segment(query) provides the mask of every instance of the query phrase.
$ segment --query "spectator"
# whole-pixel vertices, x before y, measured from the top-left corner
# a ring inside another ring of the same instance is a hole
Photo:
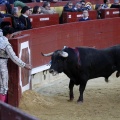
[[[93,10],[92,4],[89,2],[88,1],[85,5],[85,6],[87,9],[88,10]]]
[[[32,15],[33,11],[33,8],[30,8],[29,11],[29,15]]]
[[[4,30],[4,35],[8,38],[9,38],[9,39],[14,37],[15,36],[20,34],[22,32],[18,31],[20,32],[15,32],[15,31],[12,26],[10,22],[6,21],[2,21],[0,25],[0,28]],[[8,34],[8,31],[12,31],[12,34]],[[4,29],[4,28],[5,28],[6,29]],[[9,30],[10,29],[12,30]],[[8,37],[8,36],[9,36],[10,37]]]
[[[24,26],[24,30],[29,29],[33,28],[32,27],[29,17],[28,17],[30,13],[29,9],[31,9],[27,6],[24,6],[21,11],[21,15],[22,14],[19,18],[22,23],[23,23],[25,27]]]
[[[55,10],[50,8],[50,2],[45,2],[44,1],[43,6],[41,9],[43,10],[41,10],[43,14],[53,14],[57,12]]]
[[[22,9],[25,5],[26,7],[26,4],[20,1],[15,1],[14,3],[14,7],[20,7]]]
[[[6,4],[2,4],[5,5],[6,11],[6,13],[5,14],[0,12],[0,18],[9,17],[10,17],[12,9],[11,4],[10,6],[9,2],[4,3]],[[2,2],[2,1],[1,0],[1,2]]]
[[[80,21],[86,21],[90,20],[88,11],[86,10],[84,10],[83,13],[83,17],[78,20]]]
[[[14,7],[12,10],[12,17],[11,15],[12,21],[12,25],[14,29],[15,33],[17,31],[24,30],[25,28],[24,24],[20,21],[19,16],[19,12],[18,7]]]
[[[70,1],[64,6],[63,11],[66,12],[74,12],[75,11],[73,3]]]
[[[110,4],[110,0],[104,0],[104,4],[102,4],[102,9],[105,9],[110,8],[109,5]]]
[[[74,11],[81,12],[82,11],[81,7],[81,3],[79,2],[77,2],[74,8],[73,7]]]
[[[3,35],[7,37],[9,39],[13,38],[21,33],[20,31],[18,32],[14,32],[14,30],[10,25],[6,25],[2,28],[3,32]]]
[[[111,6],[110,8],[120,8],[119,1],[120,0],[114,0],[114,2]]]
[[[7,34],[11,34],[13,33],[13,29],[11,27],[7,26],[3,28],[3,33],[1,29],[0,31],[0,100],[4,102],[7,102],[7,98],[8,84],[8,73],[7,62],[9,57],[14,63],[23,68],[25,68],[29,70],[31,69],[31,65],[29,64],[24,63],[21,59],[18,58],[13,50],[12,46],[11,45],[8,40],[9,39],[9,35]]]
[[[80,1],[81,5],[81,9],[82,11],[87,10],[89,10],[89,8],[84,5],[86,4],[84,0],[82,0]]]
[[[97,19],[101,19],[101,13],[102,5],[100,4],[96,4],[95,9],[97,12]]]
[[[33,10],[33,14],[42,14],[41,7],[38,6],[34,6]]]

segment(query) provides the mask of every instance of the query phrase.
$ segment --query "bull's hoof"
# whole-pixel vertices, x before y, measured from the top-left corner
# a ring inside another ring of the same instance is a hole
[[[79,101],[78,99],[77,103],[80,104],[84,103],[82,102],[84,101]]]
[[[108,82],[110,81],[106,78],[105,77],[105,82],[109,83]]]
[[[79,104],[83,103],[83,100],[78,99],[77,102]]]
[[[72,102],[74,98],[70,98],[68,101],[68,102]]]
[[[74,100],[68,100],[68,102],[72,102]]]

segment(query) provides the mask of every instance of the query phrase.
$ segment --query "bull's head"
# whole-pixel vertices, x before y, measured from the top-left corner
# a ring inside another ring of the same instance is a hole
[[[45,54],[42,53],[42,55],[47,57],[48,56],[52,56],[51,59],[51,66],[49,70],[49,72],[53,75],[55,75],[59,73],[63,72],[64,68],[64,60],[68,57],[68,53],[61,50],[57,50],[57,51],[51,53]]]

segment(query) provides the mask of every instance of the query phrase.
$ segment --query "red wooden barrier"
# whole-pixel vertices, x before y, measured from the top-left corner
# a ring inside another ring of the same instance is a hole
[[[82,18],[82,14],[84,13],[80,12],[63,12],[63,17],[62,15],[63,19],[63,23],[75,22],[79,21],[80,18]],[[94,9],[93,11],[89,11],[89,18],[92,20],[97,18],[97,13]]]
[[[117,8],[111,8],[109,9],[103,9],[102,8],[101,13],[102,17],[101,15],[102,18],[107,18],[120,17],[120,10]]]
[[[0,120],[38,120],[38,119],[30,115],[25,113],[18,109],[10,105],[4,103],[0,101]]]
[[[59,14],[41,14],[43,15],[37,14],[33,14],[35,15],[30,15],[29,17],[32,24],[32,28],[34,28],[46,26],[52,25],[59,24]]]
[[[25,91],[26,90],[30,89],[30,71],[29,71],[24,68],[19,67],[9,59],[9,66],[8,64],[9,72],[9,84],[8,99],[8,103],[14,106],[18,106],[19,105],[19,101],[21,97],[21,93]],[[9,40],[12,45],[13,48],[16,53],[16,55],[20,58],[26,63],[31,63],[31,57],[30,44],[30,40],[31,40],[29,35],[25,35],[20,37],[19,37]]]

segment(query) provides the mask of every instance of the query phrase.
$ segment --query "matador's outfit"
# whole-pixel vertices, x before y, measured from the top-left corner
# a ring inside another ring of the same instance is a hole
[[[2,32],[0,29],[0,100],[5,101],[8,89],[8,73],[7,62],[9,57],[13,62],[17,64],[18,66],[23,67],[25,66],[25,63],[17,57],[14,51],[13,50],[11,45],[6,37],[2,35],[4,34]]]

